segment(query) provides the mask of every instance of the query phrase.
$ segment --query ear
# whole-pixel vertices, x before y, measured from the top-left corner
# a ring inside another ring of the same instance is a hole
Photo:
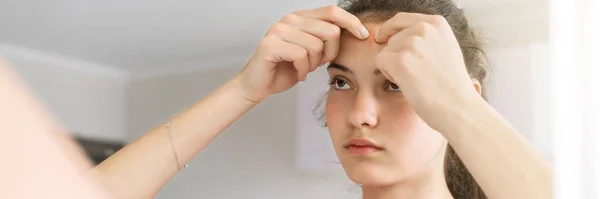
[[[472,78],[471,80],[472,80],[474,88],[475,88],[479,95],[483,94],[482,93],[482,86],[480,82],[476,79]]]

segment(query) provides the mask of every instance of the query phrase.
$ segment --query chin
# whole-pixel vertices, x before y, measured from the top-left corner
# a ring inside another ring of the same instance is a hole
[[[354,162],[350,163],[341,163],[348,177],[354,182],[363,186],[385,186],[397,183],[397,182],[402,181],[403,177],[398,175],[393,175],[398,173],[397,169],[388,168],[383,165],[371,162]]]

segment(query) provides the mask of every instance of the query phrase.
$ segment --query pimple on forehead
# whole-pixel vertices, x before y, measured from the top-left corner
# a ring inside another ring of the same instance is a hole
[[[344,29],[341,36],[340,45],[340,53],[334,62],[340,62],[338,58],[342,57],[342,62],[347,62],[350,58],[354,59],[358,56],[362,56],[362,58],[369,59],[376,56],[376,54],[387,44],[382,44],[375,42],[375,35],[381,26],[381,24],[377,23],[362,23],[369,32],[369,37],[366,39],[360,39],[355,36],[351,33]]]
[[[374,45],[378,44],[375,41],[375,37],[381,26],[381,24],[375,23],[365,23],[364,25],[367,29],[369,32],[369,36],[366,40],[369,44]]]
[[[347,39],[364,41],[368,42],[371,44],[377,44],[375,41],[375,36],[381,26],[381,24],[375,23],[365,23],[363,24],[368,31],[369,33],[369,37],[366,39],[359,39],[355,37],[355,36],[345,29],[342,30],[342,32],[341,37],[346,40]]]

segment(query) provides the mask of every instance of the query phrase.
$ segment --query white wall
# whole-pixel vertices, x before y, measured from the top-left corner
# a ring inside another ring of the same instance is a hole
[[[344,176],[333,176],[299,169],[296,165],[296,136],[298,126],[297,109],[298,95],[296,89],[274,96],[253,109],[222,134],[192,161],[188,170],[180,173],[162,189],[157,198],[285,198],[348,198],[353,195],[360,196],[359,192],[348,190],[357,188]],[[128,101],[127,108],[128,130],[131,134],[130,140],[136,138],[167,119],[172,114],[180,111],[203,97],[226,81],[239,70],[239,66],[226,69],[206,71],[182,75],[152,78],[132,81],[128,89]]]
[[[195,198],[199,196],[210,198],[344,198],[348,196],[360,197],[360,192],[345,176],[340,166],[335,164],[336,159],[326,130],[319,127],[312,112],[326,84],[326,73],[322,70],[310,75],[306,83],[302,83],[292,90],[273,97],[263,103],[237,122],[190,163],[190,170],[182,172],[171,181],[159,194],[158,198]],[[550,108],[549,98],[551,86],[549,73],[545,69],[548,63],[548,47],[546,42],[500,47],[489,51],[494,67],[488,94],[490,103],[547,157],[552,159],[550,121]],[[170,115],[179,111],[197,101],[222,84],[238,71],[238,67],[224,69],[198,72],[181,75],[133,80],[128,89],[128,132],[133,133],[129,139],[134,139],[167,119]]]
[[[0,45],[0,54],[26,81],[59,122],[61,122],[70,133],[83,137],[120,141],[126,139],[125,118],[125,87],[127,80],[116,73],[94,64],[40,52],[14,46]]]
[[[325,67],[321,67],[309,74],[306,81],[302,82],[295,86],[295,91],[297,92],[296,111],[295,109],[297,126],[296,137],[296,152],[295,159],[297,167],[303,170],[318,173],[322,175],[339,176],[345,176],[334,149],[328,129],[324,127],[324,117],[319,122],[318,117],[324,113],[324,106],[326,101],[325,94],[329,89],[328,81],[329,77]]]
[[[312,107],[316,103],[315,94],[309,91],[312,86],[320,86],[316,76],[309,76],[309,82],[293,90],[271,98],[251,111],[220,136],[204,151],[191,161],[189,170],[179,174],[160,191],[158,198],[359,198],[360,192],[344,175],[340,175],[340,168],[324,160],[331,159],[332,151],[327,151],[329,145],[325,131],[316,127],[316,122],[310,120]],[[128,79],[117,71],[107,71],[105,67],[83,62],[56,58],[57,56],[44,56],[19,49],[4,50],[0,52],[19,71],[68,129],[86,136],[131,141],[167,119],[170,115],[179,111],[198,100],[219,86],[236,72],[240,67],[150,78]],[[549,139],[550,127],[548,98],[550,79],[544,68],[548,63],[547,47],[544,41],[548,35],[530,35],[524,40],[541,41],[541,43],[530,43],[526,41],[510,42],[508,35],[515,34],[514,29],[507,31],[498,27],[486,35],[504,36],[500,39],[492,37],[493,49],[490,54],[495,67],[495,72],[490,92],[490,103],[545,154],[551,158]],[[310,148],[326,141],[323,154],[308,155]]]
[[[131,141],[140,136],[175,113],[192,104],[219,86],[236,72],[238,68],[188,73],[163,77],[131,79],[117,71],[108,70],[104,67],[90,63],[14,46],[0,45],[0,55],[21,75],[59,121],[74,135],[108,140]],[[254,109],[225,132],[190,163],[190,169],[175,177],[159,194],[156,198],[196,198],[200,196],[208,198],[359,198],[360,194],[356,186],[343,176],[305,170],[296,166],[296,150],[298,94],[293,90],[271,98]]]
[[[549,0],[529,0],[527,1],[515,1],[504,5],[479,9],[467,9],[466,11],[474,25],[472,25],[482,33],[482,37],[487,45],[487,53],[492,63],[492,69],[489,80],[489,89],[488,96],[490,104],[502,115],[538,149],[548,158],[553,159],[552,144],[552,106],[551,101],[552,81],[549,68],[550,62],[548,39],[549,35]],[[490,1],[482,4],[492,4]]]
[[[489,103],[535,146],[539,150],[548,158],[552,158],[551,103],[551,84],[550,73],[548,69],[549,63],[549,47],[547,42],[536,42],[526,44],[501,47],[488,51],[492,64],[492,73],[490,73],[488,99]]]
[[[556,158],[555,176],[555,197],[561,199],[574,198],[600,198],[600,128],[598,124],[600,120],[600,85],[598,78],[600,62],[597,55],[600,48],[600,25],[597,21],[600,15],[597,11],[600,7],[600,0],[587,0],[567,1],[551,0],[550,13],[550,27],[551,63],[550,68],[553,80],[553,99],[552,103],[555,113],[552,118],[554,122],[552,127],[555,131],[554,150]]]
[[[257,107],[237,122],[191,162],[189,170],[181,173],[163,188],[156,198],[196,198],[200,196],[210,198],[344,198],[350,197],[359,198],[360,192],[344,175],[339,166],[331,162],[335,160],[326,129],[320,129],[311,112],[323,89],[314,89],[326,85],[324,70],[310,75],[307,82],[288,92],[273,97]],[[56,115],[72,132],[82,132],[83,136],[131,141],[165,120],[172,114],[182,110],[203,97],[229,79],[239,67],[159,77],[131,79],[114,74],[109,71],[81,70],[81,66],[94,67],[90,64],[71,61],[58,61],[38,56],[24,56],[13,51],[2,51],[4,57],[20,72]],[[544,70],[548,61],[547,46],[544,42],[502,47],[489,52],[495,67],[489,94],[490,103],[545,154],[550,157],[548,108],[549,76]]]

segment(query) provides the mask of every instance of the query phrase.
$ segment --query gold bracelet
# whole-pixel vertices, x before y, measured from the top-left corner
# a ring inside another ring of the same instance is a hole
[[[175,115],[174,115],[170,117],[168,121],[165,125],[166,129],[167,127],[167,132],[169,136],[169,141],[170,139],[171,146],[175,160],[180,171],[181,170],[187,170],[188,165],[186,164],[183,165],[183,168],[181,165],[177,154],[175,149],[174,144],[172,137],[170,128],[172,119],[173,119]]]

